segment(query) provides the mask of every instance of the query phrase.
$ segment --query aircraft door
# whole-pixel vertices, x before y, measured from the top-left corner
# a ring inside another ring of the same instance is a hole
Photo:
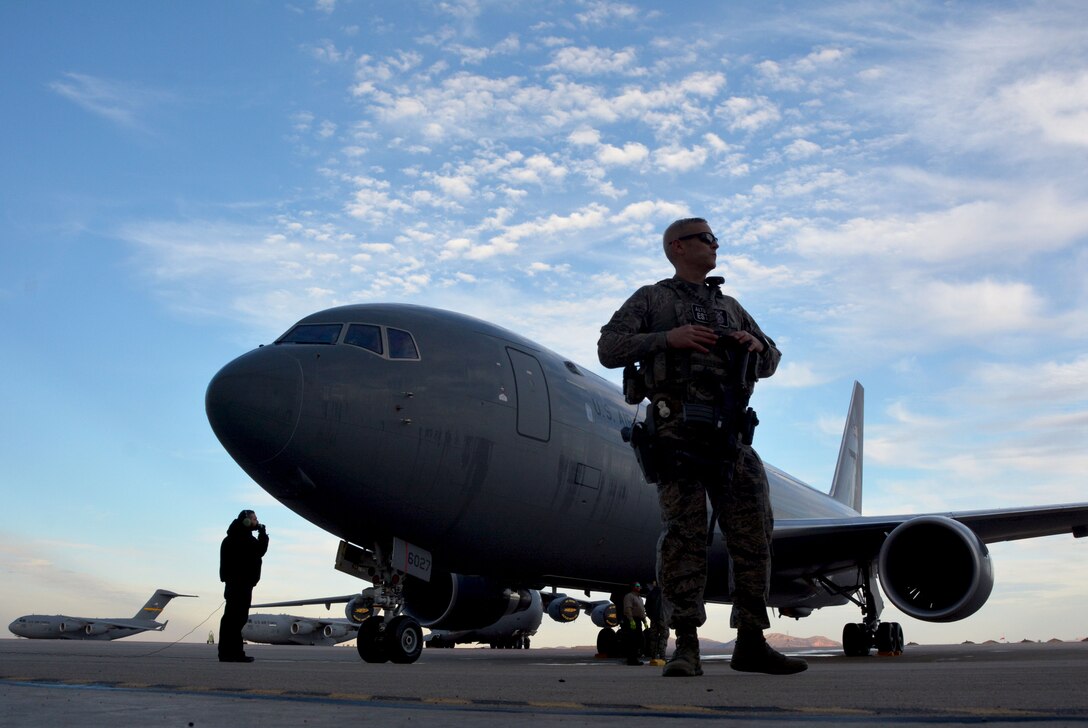
[[[543,441],[548,441],[550,437],[550,402],[547,384],[543,371],[538,360],[533,356],[516,349],[507,347],[507,351],[511,364],[516,386],[517,424],[517,432],[524,436]]]

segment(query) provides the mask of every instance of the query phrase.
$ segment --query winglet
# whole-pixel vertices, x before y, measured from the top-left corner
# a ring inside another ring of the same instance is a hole
[[[831,497],[860,513],[862,508],[863,429],[864,421],[864,390],[861,384],[855,381],[843,434],[842,441],[830,492]]]

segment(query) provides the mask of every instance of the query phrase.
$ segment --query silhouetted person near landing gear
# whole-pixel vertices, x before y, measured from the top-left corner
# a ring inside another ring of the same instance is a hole
[[[260,580],[263,555],[267,552],[269,540],[264,524],[260,524],[253,510],[243,510],[231,524],[221,545],[220,562],[220,580],[225,583],[224,595],[225,601],[224,613],[221,619],[218,653],[220,662],[252,662],[254,658],[244,653],[241,632],[248,619],[253,588]],[[255,530],[258,536],[253,536]]]

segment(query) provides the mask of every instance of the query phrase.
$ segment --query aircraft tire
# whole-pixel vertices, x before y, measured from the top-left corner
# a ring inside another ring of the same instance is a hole
[[[383,621],[383,617],[370,617],[360,625],[356,639],[359,655],[366,663],[383,663],[389,661],[390,657],[380,628]]]
[[[874,643],[879,654],[886,655],[898,655],[902,653],[904,644],[904,639],[902,627],[899,623],[891,622],[886,622],[879,625],[875,634]]]
[[[846,656],[853,657],[860,657],[868,655],[872,644],[872,638],[862,623],[848,623],[843,627],[842,639],[843,651]]]
[[[389,660],[395,663],[404,664],[414,663],[421,655],[424,643],[422,629],[418,622],[414,619],[405,615],[401,615],[393,619],[387,627],[384,641]]]
[[[620,649],[617,635],[611,628],[602,628],[598,634],[596,645],[598,654],[608,657],[619,657]]]

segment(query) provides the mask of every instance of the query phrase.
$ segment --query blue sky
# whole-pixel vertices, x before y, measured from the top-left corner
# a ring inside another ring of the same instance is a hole
[[[203,414],[203,390],[219,367],[315,310],[350,302],[405,301],[457,310],[516,330],[618,382],[595,362],[597,330],[633,289],[672,273],[660,253],[660,231],[677,216],[704,215],[722,240],[718,274],[784,351],[783,366],[756,393],[763,458],[821,489],[830,483],[852,380],[866,385],[865,512],[925,512],[1088,501],[1088,175],[1088,9],[1080,2],[685,3],[574,1],[515,3],[478,0],[390,3],[337,0],[273,3],[17,2],[0,3],[0,207],[2,355],[0,624],[27,612],[128,616],[157,586],[202,596],[169,606],[167,638],[204,639],[222,595],[216,575],[218,542],[238,509],[253,504],[273,538],[257,600],[349,593],[360,583],[331,569],[336,540],[285,510],[253,484],[218,445]],[[988,605],[965,622],[934,626],[902,617],[908,641],[1088,637],[1086,543],[1058,537],[992,547],[998,581]],[[800,622],[772,619],[774,631],[837,637],[857,611],[840,607]],[[585,619],[567,627],[546,621],[537,644],[591,644],[594,632]],[[722,607],[704,631],[710,638],[731,638]]]

